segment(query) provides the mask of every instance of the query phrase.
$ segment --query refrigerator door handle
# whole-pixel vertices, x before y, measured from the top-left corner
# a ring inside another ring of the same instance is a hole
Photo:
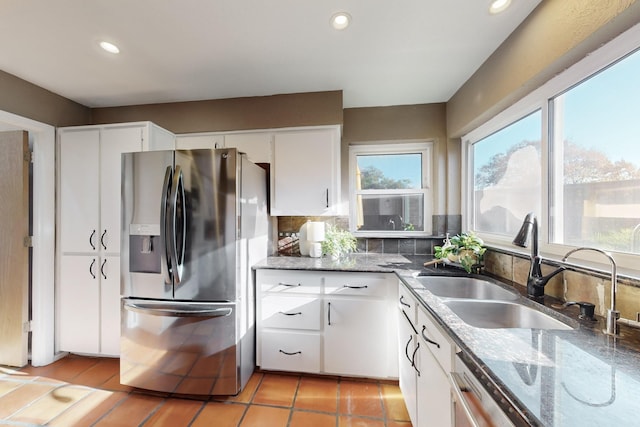
[[[184,180],[182,170],[180,166],[176,166],[173,177],[173,181],[171,190],[170,213],[170,222],[171,232],[169,237],[170,241],[169,250],[170,248],[171,264],[173,267],[173,284],[180,284],[182,277],[185,248],[186,223],[185,206]]]
[[[171,188],[170,188],[173,176],[171,166],[167,166],[164,179],[161,201],[160,212],[160,233],[161,263],[162,264],[161,269],[164,274],[164,280],[166,284],[172,284],[172,274],[169,253],[169,245],[167,239],[168,226],[167,219],[169,206],[168,205],[168,199],[170,195]]]
[[[148,315],[170,317],[205,317],[209,318],[220,317],[225,317],[232,314],[233,309],[228,307],[221,308],[208,305],[196,305],[163,303],[159,304],[140,302],[134,302],[128,301],[123,304],[125,310]]]

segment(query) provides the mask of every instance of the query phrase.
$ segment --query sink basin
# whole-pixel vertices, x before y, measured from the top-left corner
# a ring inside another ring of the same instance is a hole
[[[440,276],[418,276],[417,279],[423,286],[427,290],[436,296],[444,298],[478,299],[487,300],[516,300],[519,296],[515,291],[511,291],[491,282],[484,280],[470,277]]]
[[[503,301],[459,300],[452,299],[443,301],[460,319],[469,325],[479,328],[493,329],[496,328],[518,328],[549,329],[570,330],[575,329],[570,326],[546,314],[527,306],[515,303]]]

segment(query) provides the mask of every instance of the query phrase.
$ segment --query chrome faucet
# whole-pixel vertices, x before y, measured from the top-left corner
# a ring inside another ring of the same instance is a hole
[[[513,244],[522,247],[527,247],[527,241],[531,233],[531,261],[529,273],[527,281],[527,293],[529,297],[539,298],[544,296],[544,288],[552,277],[566,269],[564,267],[560,267],[549,274],[545,276],[542,274],[541,265],[542,258],[539,256],[538,247],[538,225],[536,217],[534,213],[527,214],[519,231],[513,241]]]
[[[587,247],[579,247],[566,253],[561,261],[565,263],[569,256],[579,251],[591,251],[599,253],[607,257],[611,264],[611,304],[610,309],[607,310],[606,321],[606,326],[605,333],[611,335],[619,335],[619,329],[618,320],[620,317],[620,312],[616,310],[617,277],[617,265],[611,254],[600,249]]]

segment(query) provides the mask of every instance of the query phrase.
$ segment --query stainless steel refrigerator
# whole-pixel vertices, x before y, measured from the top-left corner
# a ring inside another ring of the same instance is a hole
[[[254,287],[252,282],[251,265],[267,256],[268,234],[266,196],[267,181],[265,171],[234,149],[160,151],[122,154],[121,339],[120,382],[126,385],[156,391],[200,395],[234,395],[243,388],[255,368],[255,332]]]

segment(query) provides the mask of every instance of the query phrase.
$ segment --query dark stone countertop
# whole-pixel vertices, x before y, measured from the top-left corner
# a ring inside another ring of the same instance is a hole
[[[577,319],[579,309],[575,306],[560,310],[554,308],[561,302],[546,296],[541,304],[526,298],[524,287],[512,283],[505,284],[487,276],[482,277],[507,288],[516,289],[521,295],[516,302],[533,307],[574,326],[575,330],[492,329],[475,328],[466,324],[447,307],[440,298],[423,289],[416,275],[467,275],[463,270],[452,268],[422,268],[425,257],[376,254],[355,254],[341,261],[300,257],[270,257],[253,268],[375,272],[395,272],[421,303],[436,319],[462,352],[463,360],[474,369],[484,384],[505,409],[516,425],[547,426],[636,426],[640,424],[636,413],[640,403],[640,331],[621,325],[621,336],[615,338],[603,334],[604,319],[598,317],[596,322]]]

